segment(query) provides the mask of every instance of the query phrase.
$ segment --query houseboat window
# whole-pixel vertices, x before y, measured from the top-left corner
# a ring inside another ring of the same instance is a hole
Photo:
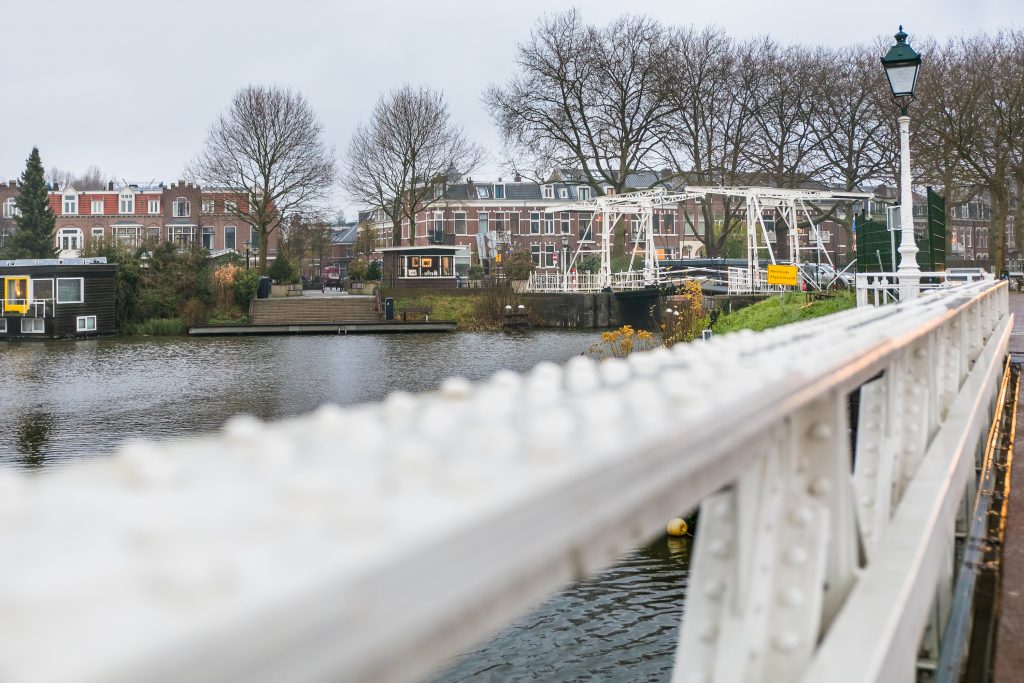
[[[405,261],[405,277],[453,277],[452,262],[452,258],[448,256],[409,256],[403,257]]]
[[[41,334],[45,332],[44,321],[42,318],[21,318],[21,332],[24,334]]]
[[[28,308],[28,298],[29,278],[24,277],[11,277],[5,278],[4,297],[4,309],[7,311],[25,313]]]
[[[57,278],[57,304],[83,303],[83,278]]]
[[[0,333],[6,333],[7,331],[7,320],[3,318],[0,318]]]
[[[31,298],[34,300],[53,300],[54,296],[54,280],[49,278],[47,279],[31,279],[31,289],[32,293]]]
[[[91,315],[89,316],[77,316],[76,321],[76,329],[78,332],[89,331],[96,331],[96,315]]]

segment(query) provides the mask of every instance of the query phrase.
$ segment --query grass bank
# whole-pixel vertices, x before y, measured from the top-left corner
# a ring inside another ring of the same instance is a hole
[[[442,293],[424,293],[401,297],[395,299],[395,311],[397,317],[403,308],[422,307],[427,307],[431,308],[430,318],[434,320],[455,320],[460,330],[486,330],[497,329],[497,325],[489,321],[480,313],[485,304],[485,297],[483,293],[475,294],[446,295]]]
[[[135,336],[178,336],[186,334],[187,328],[184,322],[181,318],[154,318],[135,323],[126,323],[123,332],[125,334]]]
[[[719,317],[712,327],[715,334],[722,334],[745,329],[760,331],[775,327],[834,313],[855,307],[856,303],[855,295],[851,292],[839,292],[832,296],[818,299],[810,299],[803,293],[786,293],[781,303],[777,296]]]

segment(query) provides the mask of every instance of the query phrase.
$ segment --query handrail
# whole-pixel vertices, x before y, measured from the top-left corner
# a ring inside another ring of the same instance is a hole
[[[311,415],[272,424],[236,417],[217,434],[184,442],[128,444],[114,455],[32,477],[0,472],[0,679],[24,681],[410,681],[422,676],[571,579],[593,573],[664,528],[665,519],[701,505],[679,656],[688,674],[723,680],[873,681],[883,677],[910,680],[945,550],[953,547],[951,518],[973,465],[973,453],[1011,330],[1006,283],[986,281],[938,290],[892,307],[865,307],[761,333],[737,333],[600,363],[579,356],[563,367],[543,363],[525,377],[505,371],[478,385],[452,378],[437,392],[351,408],[326,407]],[[851,472],[847,397],[859,389],[861,400],[856,462]]]

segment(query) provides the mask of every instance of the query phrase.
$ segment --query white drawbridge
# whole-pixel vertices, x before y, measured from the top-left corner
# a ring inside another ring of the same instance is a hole
[[[872,198],[870,193],[754,187],[689,186],[679,190],[656,188],[553,206],[551,212],[566,211],[591,214],[591,232],[597,237],[593,243],[581,240],[558,274],[532,274],[527,287],[531,291],[592,291],[636,289],[663,284],[667,278],[659,262],[653,219],[655,210],[675,206],[688,200],[714,201],[717,196],[724,201],[743,199],[745,203],[745,222],[747,238],[747,267],[729,269],[729,291],[761,291],[767,288],[761,265],[762,259],[774,264],[778,262],[773,235],[764,221],[767,213],[788,226],[788,264],[810,263],[809,253],[817,253],[815,260],[834,267],[813,209],[838,202],[861,201]],[[614,225],[628,217],[634,226],[633,244],[643,245],[643,266],[637,269],[632,267],[639,248],[631,252],[630,269],[619,273],[612,272],[611,259]],[[579,273],[580,257],[594,253],[601,257],[598,273]],[[809,246],[802,246],[798,227],[802,220],[809,228]]]

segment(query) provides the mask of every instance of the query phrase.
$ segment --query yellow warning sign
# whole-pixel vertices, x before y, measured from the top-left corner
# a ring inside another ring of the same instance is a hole
[[[767,284],[773,285],[795,286],[798,284],[797,275],[797,267],[792,265],[767,265]]]

